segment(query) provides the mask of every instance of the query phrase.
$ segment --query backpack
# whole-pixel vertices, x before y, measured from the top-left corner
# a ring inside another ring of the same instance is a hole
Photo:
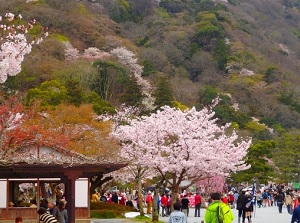
[[[245,207],[248,208],[251,206],[252,200],[250,200],[250,201],[246,203]]]
[[[227,204],[221,203],[220,203],[217,208],[216,211],[216,223],[231,223],[233,221],[234,217],[230,208]]]
[[[265,191],[262,195],[263,199],[267,199],[268,197],[268,195]]]

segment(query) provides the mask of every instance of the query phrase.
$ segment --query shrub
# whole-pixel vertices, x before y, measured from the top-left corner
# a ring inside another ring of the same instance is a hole
[[[90,214],[91,218],[102,218],[106,219],[115,218],[123,218],[125,213],[128,212],[132,212],[137,210],[132,207],[126,206],[125,206],[113,203],[99,202],[91,202],[90,205]]]

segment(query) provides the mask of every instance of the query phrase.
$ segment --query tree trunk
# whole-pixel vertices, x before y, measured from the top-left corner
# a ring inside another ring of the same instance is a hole
[[[158,198],[159,193],[159,189],[157,188],[155,188],[154,192],[154,196],[152,206],[152,222],[158,222],[159,218],[158,210],[159,206],[158,207],[158,202],[159,196]]]
[[[141,173],[140,175],[141,171],[139,169],[138,172],[138,180],[137,178],[138,182],[138,198],[139,208],[140,216],[144,216],[143,201],[142,186],[141,177]]]
[[[175,211],[174,210],[173,205],[175,204],[173,203],[179,202],[178,199],[179,185],[178,187],[176,183],[175,185],[172,186],[172,199],[171,212]]]

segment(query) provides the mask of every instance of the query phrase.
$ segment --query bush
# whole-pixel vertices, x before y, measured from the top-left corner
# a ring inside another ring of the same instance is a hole
[[[127,212],[131,212],[136,211],[136,209],[132,207],[120,205],[119,204],[102,202],[91,202],[90,205],[90,214],[91,218],[101,218],[105,219],[116,218],[124,218],[124,214]]]
[[[90,206],[90,210],[101,210],[105,209],[109,210],[113,209],[123,211],[125,212],[134,211],[135,209],[131,207],[127,206],[120,205],[115,203],[99,202],[91,202]]]

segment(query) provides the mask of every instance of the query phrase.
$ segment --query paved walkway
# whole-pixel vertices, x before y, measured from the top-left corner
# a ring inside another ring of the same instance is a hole
[[[291,221],[291,215],[287,213],[287,209],[283,208],[283,213],[279,214],[277,207],[267,207],[263,208],[256,208],[256,210],[252,219],[252,223],[290,223]],[[135,221],[133,221],[129,219],[91,219],[91,223],[131,223]],[[200,213],[201,217],[193,217],[194,213],[194,208],[190,208],[190,213],[188,217],[188,223],[201,223],[202,220],[205,213],[205,209],[201,209]],[[233,223],[237,223],[237,210],[233,209],[232,209],[235,216]],[[159,220],[166,222],[168,222],[169,217],[160,217]],[[150,221],[147,222],[151,222],[151,219]],[[247,223],[247,219],[246,222]]]

